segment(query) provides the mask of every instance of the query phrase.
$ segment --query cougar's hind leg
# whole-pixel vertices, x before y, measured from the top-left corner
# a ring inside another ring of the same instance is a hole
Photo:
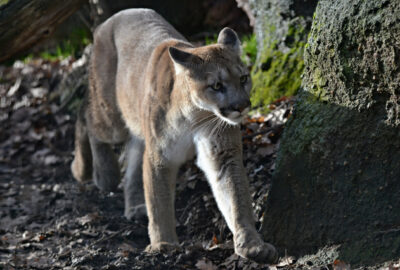
[[[146,220],[147,218],[146,208],[144,199],[143,182],[143,172],[142,168],[143,164],[144,142],[134,137],[128,142],[126,150],[127,152],[127,167],[125,175],[124,186],[125,212],[125,217],[129,220]]]
[[[95,184],[100,190],[108,192],[114,191],[117,189],[120,179],[120,171],[118,162],[113,150],[110,144],[105,143],[98,140],[93,136],[89,134],[90,148],[91,146],[93,161],[93,179]]]
[[[71,170],[74,178],[80,182],[84,182],[90,180],[92,177],[92,156],[88,134],[84,116],[84,106],[79,111],[75,129],[75,152],[74,159],[71,165]]]

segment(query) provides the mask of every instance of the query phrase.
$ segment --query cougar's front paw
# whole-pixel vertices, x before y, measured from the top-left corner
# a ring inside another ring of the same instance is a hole
[[[126,218],[130,221],[141,221],[139,222],[147,221],[147,214],[146,205],[144,204],[139,204],[139,205],[132,207],[126,208],[124,214]]]
[[[246,232],[241,233],[237,234],[234,240],[235,244],[235,253],[242,257],[252,260],[259,263],[266,263],[273,264],[278,262],[278,254],[274,246],[270,244],[264,242],[256,232],[252,233]]]
[[[278,254],[275,248],[271,245],[267,243],[261,242],[263,243],[249,243],[248,245],[241,247],[235,246],[235,252],[240,256],[254,261],[260,263],[265,263],[272,264],[277,263],[278,259]]]
[[[170,253],[178,251],[182,250],[181,249],[181,247],[176,243],[163,242],[159,242],[157,243],[148,245],[145,250],[146,252],[153,253],[160,253],[158,252],[165,253]]]

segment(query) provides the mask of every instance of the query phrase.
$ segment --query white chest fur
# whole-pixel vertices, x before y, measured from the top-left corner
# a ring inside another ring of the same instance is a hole
[[[170,162],[175,165],[180,165],[187,161],[188,160],[194,157],[194,147],[192,134],[185,134],[172,139],[167,141],[167,142],[165,146],[165,153],[164,151],[165,156],[169,161]]]

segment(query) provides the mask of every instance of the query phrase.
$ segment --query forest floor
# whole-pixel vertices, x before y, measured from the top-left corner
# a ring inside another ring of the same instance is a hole
[[[203,175],[191,161],[181,169],[178,177],[176,201],[177,232],[183,247],[181,251],[170,254],[148,254],[143,251],[149,242],[146,224],[129,222],[123,217],[123,196],[121,188],[115,193],[102,193],[90,183],[83,185],[76,183],[70,172],[70,164],[73,157],[74,115],[67,110],[65,104],[59,104],[59,99],[50,99],[62,79],[69,71],[74,60],[54,62],[35,60],[27,64],[19,61],[10,67],[0,66],[0,269],[198,269],[202,270],[227,269],[349,269],[348,265],[338,261],[334,264],[328,260],[318,263],[314,259],[296,261],[289,259],[281,259],[280,264],[274,266],[260,265],[241,258],[234,254],[232,246],[232,237],[218,209]],[[258,230],[263,217],[264,204],[269,188],[283,125],[291,111],[293,100],[283,99],[271,105],[271,114],[249,117],[242,125],[244,149],[244,160],[251,184],[251,191]]]

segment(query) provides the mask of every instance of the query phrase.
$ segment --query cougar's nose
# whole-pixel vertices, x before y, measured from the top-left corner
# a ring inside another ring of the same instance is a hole
[[[250,100],[243,100],[245,101],[238,102],[238,103],[234,105],[234,109],[240,112],[242,112],[251,105]]]
[[[220,111],[223,114],[221,115],[227,116],[229,113],[236,112],[242,113],[245,109],[249,108],[251,104],[249,100],[243,100],[245,101],[238,102],[228,107],[221,108]]]

